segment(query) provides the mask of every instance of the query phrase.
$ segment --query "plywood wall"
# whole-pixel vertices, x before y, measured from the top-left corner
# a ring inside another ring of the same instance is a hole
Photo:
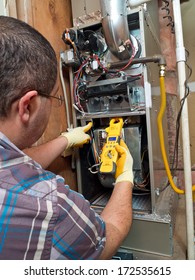
[[[71,6],[71,1],[69,0],[16,0],[16,12],[18,18],[27,22],[35,28],[47,38],[55,50],[59,61],[60,52],[66,49],[66,47],[61,38],[62,34],[66,27],[72,27]],[[38,142],[38,144],[48,141],[54,138],[67,129],[67,119],[65,107],[63,104],[60,108],[52,107],[52,110],[48,126],[45,132],[42,137]],[[66,158],[60,157],[48,168],[52,171],[63,176],[72,189],[77,189],[76,185],[76,172],[71,168],[72,162],[71,156]],[[66,89],[69,100],[69,107],[71,111],[70,99],[70,95],[68,73],[66,72],[64,73]],[[59,94],[63,95],[60,79],[58,79],[59,87]]]

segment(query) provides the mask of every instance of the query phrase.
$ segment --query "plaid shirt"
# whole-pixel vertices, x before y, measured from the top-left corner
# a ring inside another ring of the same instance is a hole
[[[43,169],[39,164],[35,162],[15,146],[0,132],[0,259],[69,259],[73,260],[84,259],[96,259],[100,256],[105,244],[105,225],[101,217],[94,212],[90,207],[89,202],[80,194],[71,190],[64,182],[63,178]]]

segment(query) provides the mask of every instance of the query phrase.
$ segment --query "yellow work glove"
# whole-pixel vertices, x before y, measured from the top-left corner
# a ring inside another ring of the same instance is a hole
[[[116,163],[117,167],[115,176],[116,180],[115,184],[116,183],[124,181],[128,181],[132,183],[133,184],[134,177],[133,174],[133,159],[130,153],[128,148],[123,140],[121,138],[120,143],[120,145],[116,145],[115,149],[118,152],[119,158]]]
[[[68,144],[66,148],[67,149],[74,147],[80,147],[84,144],[88,143],[90,140],[90,136],[84,132],[87,132],[92,126],[92,122],[89,122],[86,126],[80,127],[75,128],[69,131],[70,132],[65,132],[61,133],[61,136],[63,136],[67,138],[68,142]]]

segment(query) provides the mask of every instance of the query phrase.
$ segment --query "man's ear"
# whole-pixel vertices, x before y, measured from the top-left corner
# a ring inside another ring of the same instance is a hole
[[[18,110],[20,118],[23,123],[27,123],[28,122],[32,112],[36,109],[37,104],[37,100],[36,96],[38,95],[37,91],[34,90],[32,91],[27,92],[24,96],[20,98],[18,105]]]

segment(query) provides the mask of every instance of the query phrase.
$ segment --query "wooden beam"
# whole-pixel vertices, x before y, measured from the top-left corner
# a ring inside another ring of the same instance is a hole
[[[53,47],[56,53],[59,62],[60,52],[66,49],[65,45],[61,38],[62,34],[66,27],[72,27],[71,0],[16,0],[17,8],[18,18],[30,24],[42,34],[46,37]],[[64,104],[58,108],[53,107],[51,112],[50,119],[46,131],[36,144],[40,144],[48,141],[58,136],[62,131],[66,131],[67,127],[66,113]],[[47,169],[52,171],[57,174],[59,174],[66,178],[66,183],[70,185],[71,188],[77,190],[76,181],[76,174],[71,168],[71,157],[66,158],[60,157]],[[70,98],[69,80],[68,73],[68,68],[67,71],[64,71],[64,76],[68,98],[68,103],[70,109],[71,107]],[[58,76],[59,90],[59,94],[63,96],[62,86],[61,85],[60,79]]]
[[[30,0],[16,0],[16,4],[17,10],[18,19],[22,20],[31,25],[31,26],[35,25],[33,23],[32,4],[32,1]]]
[[[33,24],[36,29],[46,37],[53,47],[59,60],[60,56],[60,52],[66,49],[65,45],[61,38],[62,34],[66,27],[72,27],[71,6],[71,0],[41,0],[31,0],[32,6]],[[47,129],[44,134],[40,140],[40,142],[44,142],[54,138],[67,128],[67,124],[65,107],[64,105],[59,108],[53,107]],[[60,174],[66,178],[66,182],[72,187],[70,188],[76,189],[76,174],[72,171],[71,166],[71,157],[65,159],[60,157],[51,165],[49,169],[54,172]],[[70,97],[69,82],[68,77],[66,71],[64,74],[67,91],[68,96]],[[62,86],[58,77],[59,89],[59,94],[63,96]],[[70,99],[68,98],[69,102],[69,106],[71,109]]]
[[[7,3],[9,12],[9,16],[16,18],[17,18],[17,13],[16,0],[7,0]]]

